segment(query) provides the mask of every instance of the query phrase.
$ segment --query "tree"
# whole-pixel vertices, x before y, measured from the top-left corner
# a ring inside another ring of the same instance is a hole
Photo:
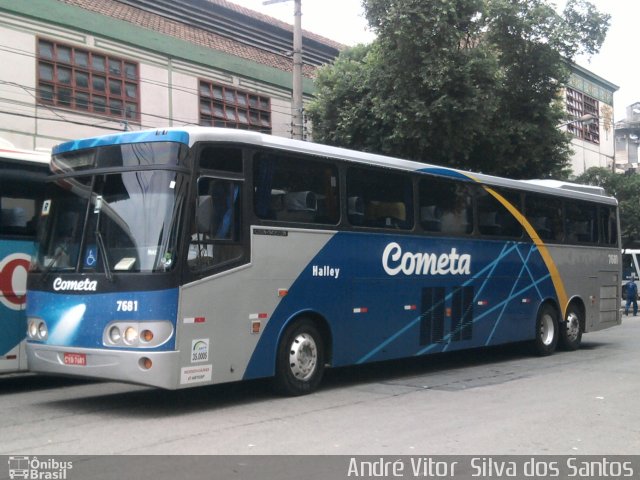
[[[613,196],[618,199],[622,242],[623,246],[627,245],[640,241],[640,175],[627,175],[615,173],[605,168],[597,167],[592,167],[575,179],[576,183],[599,186],[605,189],[608,194]]]
[[[563,18],[542,0],[363,0],[368,20],[378,39],[368,46],[359,46],[342,53],[334,64],[321,69],[317,79],[317,96],[309,109],[316,141],[515,178],[562,176],[568,164],[569,138],[557,128],[565,116],[558,94],[568,75],[567,62],[578,52],[596,53],[603,40],[609,18],[596,12],[586,0],[569,0]]]

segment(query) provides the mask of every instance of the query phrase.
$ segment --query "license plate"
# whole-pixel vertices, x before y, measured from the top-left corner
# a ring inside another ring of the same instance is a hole
[[[86,366],[86,354],[80,353],[75,353],[65,352],[63,357],[64,365]]]

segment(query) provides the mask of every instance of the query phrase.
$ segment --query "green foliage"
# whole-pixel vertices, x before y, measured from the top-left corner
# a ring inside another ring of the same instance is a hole
[[[564,19],[542,0],[363,0],[368,20],[378,39],[369,46],[360,46],[344,51],[333,65],[322,68],[317,79],[318,95],[308,110],[314,126],[314,139],[325,143],[516,178],[566,176],[569,154],[569,138],[556,127],[563,121],[564,111],[558,94],[568,75],[566,60],[579,51],[596,52],[603,40],[609,18],[599,15],[585,0],[569,0]]]
[[[568,38],[565,42],[562,52],[567,58],[571,58],[577,54],[587,54],[592,55],[597,53],[604,42],[610,23],[611,16],[598,12],[594,5],[585,0],[568,0],[564,12],[564,17],[567,24],[573,27],[567,33]],[[571,35],[577,35],[581,42],[575,42],[576,38]]]
[[[603,187],[608,194],[617,198],[619,204],[622,244],[627,245],[631,243],[640,241],[640,175],[630,175],[618,174],[604,168],[598,167],[594,167],[589,169],[574,180],[578,183]]]

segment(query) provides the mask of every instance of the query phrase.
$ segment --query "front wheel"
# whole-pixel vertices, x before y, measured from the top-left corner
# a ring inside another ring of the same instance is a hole
[[[565,350],[572,351],[578,349],[581,343],[582,331],[582,315],[581,310],[574,305],[570,305],[567,310],[566,319],[560,327],[560,337],[559,339],[561,347]]]
[[[322,337],[314,323],[308,319],[303,319],[294,323],[286,330],[278,347],[275,382],[277,390],[284,394],[296,396],[312,393],[318,386],[322,378],[324,370],[324,345]]]
[[[558,315],[557,310],[547,303],[540,308],[536,321],[536,336],[533,342],[533,348],[536,354],[543,356],[551,355],[555,350],[558,342]]]

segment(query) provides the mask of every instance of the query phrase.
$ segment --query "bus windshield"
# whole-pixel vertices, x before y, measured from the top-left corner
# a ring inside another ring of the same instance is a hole
[[[91,175],[60,179],[51,186],[42,210],[40,243],[36,269],[43,271],[103,272],[109,275],[113,272],[158,272],[170,270],[175,263],[178,233],[186,190],[186,177],[179,173],[166,170],[144,170],[118,173]]]

